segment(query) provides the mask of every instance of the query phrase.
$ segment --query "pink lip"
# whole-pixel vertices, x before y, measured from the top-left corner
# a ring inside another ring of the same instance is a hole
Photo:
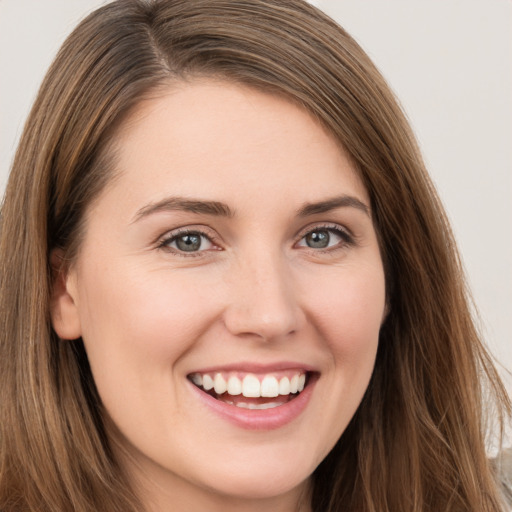
[[[238,407],[223,402],[214,398],[197,387],[193,383],[189,382],[192,391],[202,402],[205,406],[224,419],[239,427],[249,430],[270,430],[277,429],[291,422],[301,414],[305,409],[312,395],[318,376],[317,372],[310,375],[309,381],[304,389],[299,395],[283,405],[274,408],[259,410],[251,410]],[[303,368],[303,365],[292,365],[291,368]],[[199,373],[206,373],[213,370],[203,370]],[[222,367],[222,370],[229,371],[229,367]],[[265,367],[265,372],[270,372],[269,367]],[[241,366],[236,364],[236,369],[240,370]],[[242,369],[247,370],[247,366],[244,365]],[[253,365],[252,372],[256,372]],[[274,372],[278,370],[274,366]]]
[[[258,374],[269,373],[286,370],[304,370],[308,372],[315,372],[317,370],[311,366],[296,362],[282,362],[270,364],[261,364],[250,362],[240,362],[227,365],[218,366],[214,366],[206,368],[197,369],[189,373],[208,373],[237,371],[241,372]]]

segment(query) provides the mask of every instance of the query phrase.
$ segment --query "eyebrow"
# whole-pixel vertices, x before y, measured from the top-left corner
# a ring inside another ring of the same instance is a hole
[[[207,201],[195,199],[188,199],[180,197],[169,197],[155,203],[148,204],[136,212],[133,222],[136,222],[152,214],[161,212],[182,211],[186,211],[194,213],[225,217],[234,217],[234,212],[226,204],[216,201]]]
[[[342,195],[343,196],[334,197],[323,201],[312,203],[307,203],[298,210],[298,217],[304,217],[331,211],[338,208],[349,207],[355,208],[363,212],[370,217],[370,210],[368,206],[354,196]]]
[[[138,210],[132,222],[136,222],[146,217],[159,212],[186,211],[193,213],[232,218],[235,214],[233,210],[224,203],[216,201],[208,201],[197,199],[190,199],[179,197],[169,197],[155,203],[151,203]],[[307,203],[300,208],[297,212],[298,217],[305,217],[328,212],[338,208],[349,207],[355,208],[363,212],[369,216],[369,207],[354,196],[343,195],[318,202]]]

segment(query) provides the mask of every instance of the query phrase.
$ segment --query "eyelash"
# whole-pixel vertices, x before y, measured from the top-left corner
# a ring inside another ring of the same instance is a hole
[[[315,253],[320,252],[327,253],[332,252],[356,245],[356,241],[354,237],[347,229],[335,224],[325,224],[323,225],[316,225],[312,227],[308,227],[300,234],[299,242],[303,240],[309,234],[325,231],[331,234],[334,234],[340,238],[342,242],[334,246],[321,249],[318,249],[310,247],[305,247]]]
[[[170,244],[187,235],[194,236],[198,236],[205,239],[215,247],[215,250],[221,250],[216,242],[216,237],[200,229],[194,229],[184,228],[167,234],[157,243],[157,248],[164,250],[183,257],[198,257],[203,255],[208,249],[189,252],[170,247]],[[346,229],[334,224],[327,224],[325,225],[318,225],[308,228],[301,233],[298,241],[295,245],[304,239],[308,234],[325,231],[335,235],[342,239],[342,243],[333,247],[319,248],[306,247],[304,248],[317,253],[321,252],[324,253],[334,252],[338,250],[346,248],[357,244],[352,234]]]
[[[217,248],[216,250],[220,250],[219,246],[216,242],[216,237],[200,229],[195,229],[185,228],[183,229],[179,229],[165,235],[158,243],[157,248],[167,251],[182,257],[197,257],[202,256],[205,250],[193,251],[189,252],[170,247],[170,244],[176,241],[180,238],[188,235],[193,236],[198,236],[209,241],[213,246]]]

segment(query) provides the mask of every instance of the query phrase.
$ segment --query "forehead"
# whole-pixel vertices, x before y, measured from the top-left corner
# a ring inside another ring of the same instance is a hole
[[[285,98],[229,82],[199,80],[191,83],[179,82],[141,102],[120,127],[115,139],[116,155],[115,167],[128,196],[146,193],[148,199],[157,201],[162,194],[205,196],[215,196],[215,200],[247,202],[248,191],[251,197],[263,196],[267,199],[272,191],[278,191],[281,199],[292,199],[298,192],[312,196],[301,199],[313,202],[324,196],[333,195],[332,187],[334,183],[367,201],[367,194],[350,160],[337,140],[305,110]]]

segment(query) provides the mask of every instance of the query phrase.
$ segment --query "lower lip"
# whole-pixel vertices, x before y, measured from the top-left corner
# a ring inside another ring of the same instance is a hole
[[[216,399],[198,388],[194,384],[190,383],[192,390],[204,404],[216,414],[237,426],[249,430],[273,430],[282,427],[296,419],[305,409],[311,397],[317,378],[316,376],[311,376],[307,385],[299,395],[283,405],[268,409],[248,409],[237,407]]]

